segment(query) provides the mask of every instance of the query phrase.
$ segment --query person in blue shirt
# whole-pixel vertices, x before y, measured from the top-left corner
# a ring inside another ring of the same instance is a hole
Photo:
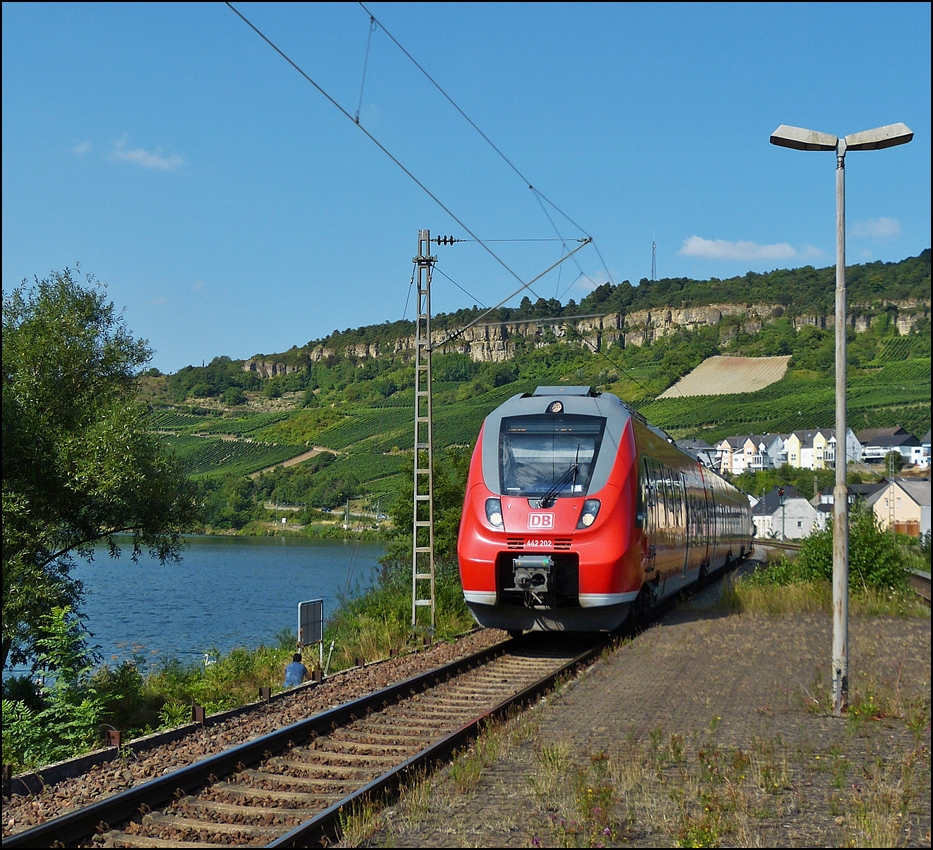
[[[287,665],[285,673],[283,688],[288,688],[297,686],[307,679],[311,678],[310,674],[306,666],[302,662],[302,656],[300,652],[296,652],[293,656],[292,662]]]

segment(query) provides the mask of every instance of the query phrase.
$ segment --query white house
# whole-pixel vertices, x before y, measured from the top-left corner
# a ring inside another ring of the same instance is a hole
[[[794,487],[788,484],[782,488],[774,487],[752,509],[754,522],[756,527],[756,536],[761,539],[794,540],[808,537],[813,530],[817,515],[817,509],[802,496]]]
[[[863,446],[851,428],[846,428],[846,462],[862,462],[863,456]],[[821,429],[820,433],[827,442],[823,453],[823,468],[835,468],[835,458],[836,436],[835,429]]]
[[[773,468],[782,465],[780,457],[784,447],[784,438],[778,434],[763,434],[765,435],[729,436],[715,446],[721,459],[720,471],[738,475],[746,471],[755,472]]]
[[[919,447],[912,447],[911,459],[911,463],[920,468],[929,468],[931,456],[931,432],[929,428],[925,435],[921,438]]]
[[[918,456],[922,456],[922,442],[899,426],[898,428],[874,429],[859,432],[858,438],[863,446],[863,453],[862,460],[866,463],[882,463],[887,455],[893,451],[899,451],[905,463],[911,463],[914,455],[914,449],[918,447]]]

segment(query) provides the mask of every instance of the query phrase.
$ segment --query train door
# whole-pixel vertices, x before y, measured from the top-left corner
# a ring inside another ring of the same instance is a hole
[[[719,524],[717,513],[718,509],[715,497],[715,490],[711,481],[711,485],[706,491],[706,506],[708,551],[708,566],[710,570],[714,569],[719,540],[718,534]]]
[[[640,489],[643,508],[643,528],[644,532],[643,569],[645,580],[650,581],[656,577],[656,560],[658,525],[658,500],[657,481],[654,473],[652,460],[644,457],[642,464],[641,489]]]
[[[684,551],[683,576],[686,577],[690,566],[691,554],[690,550],[693,536],[693,521],[690,491],[683,471],[678,471],[676,479],[681,507],[680,515],[683,532],[683,547]]]

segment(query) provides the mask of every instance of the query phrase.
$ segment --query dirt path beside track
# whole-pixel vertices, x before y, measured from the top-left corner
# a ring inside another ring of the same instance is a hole
[[[930,847],[930,696],[931,627],[929,618],[852,617],[849,624],[850,715],[840,718],[829,713],[832,627],[830,615],[808,614],[778,617],[725,613],[699,599],[672,612],[641,635],[611,651],[574,682],[501,730],[494,754],[473,753],[479,776],[470,777],[467,760],[411,791],[384,815],[375,834],[360,845],[393,847],[738,846],[790,847],[887,846]]]

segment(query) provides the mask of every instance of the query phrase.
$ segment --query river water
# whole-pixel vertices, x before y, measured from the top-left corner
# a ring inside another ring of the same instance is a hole
[[[323,598],[325,622],[335,611],[341,598],[356,598],[373,584],[385,547],[379,543],[352,541],[312,541],[300,537],[187,537],[181,563],[161,563],[145,554],[134,565],[124,545],[122,558],[113,560],[102,547],[91,563],[78,562],[73,575],[85,582],[86,596],[83,608],[92,646],[98,646],[102,663],[116,664],[125,659],[142,656],[145,669],[172,657],[187,664],[215,651],[225,654],[235,647],[255,648],[262,644],[275,646],[278,633],[286,629],[297,635],[299,602]],[[16,669],[4,673],[21,674],[27,671]]]

